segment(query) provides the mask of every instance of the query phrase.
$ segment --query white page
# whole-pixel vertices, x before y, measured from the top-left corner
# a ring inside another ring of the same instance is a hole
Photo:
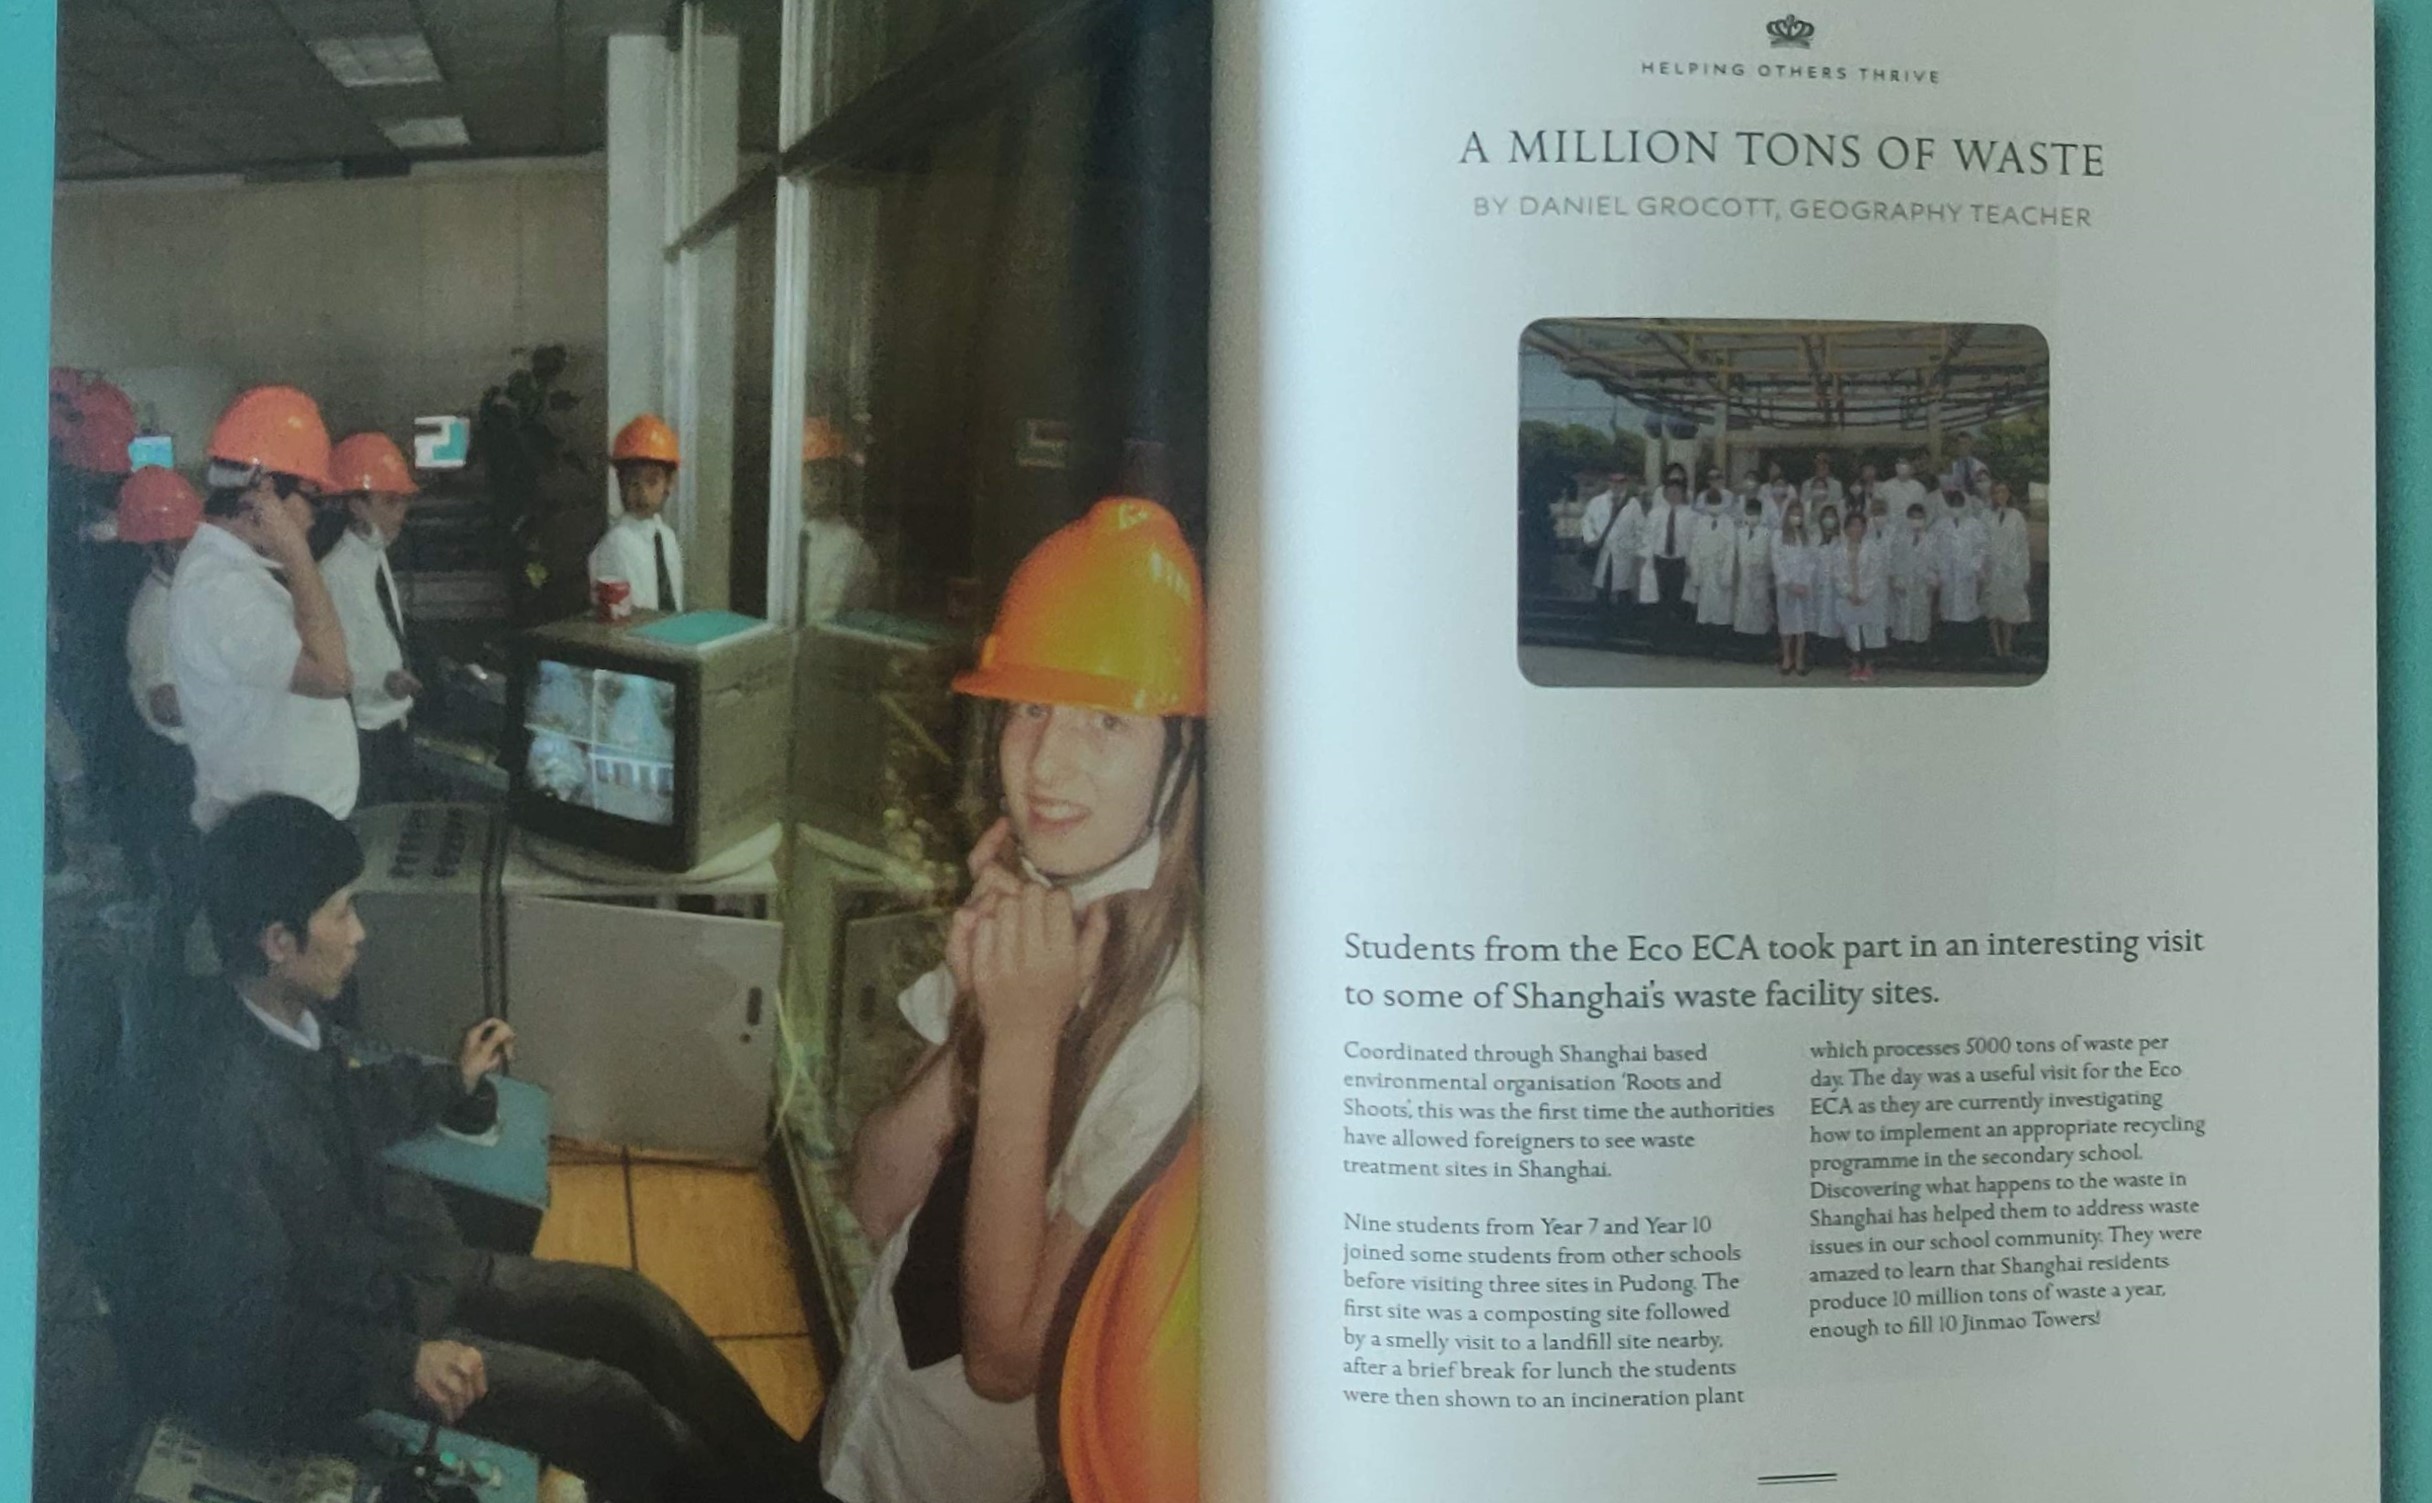
[[[1216,886],[1212,932],[1208,1475],[1218,1500],[1745,1498],[1758,1488],[1865,1499],[2370,1499],[2378,1482],[2371,33],[2365,6],[1878,3],[1809,13],[1805,48],[1774,46],[1771,6],[1554,2],[1516,9],[1424,2],[1235,7],[1219,21]],[[2049,671],[2001,682],[1887,669],[1875,684],[1690,669],[1687,688],[1539,688],[1516,661],[1515,442],[1521,333],[1539,319],[1903,320],[2032,327],[2049,343]],[[1347,936],[1420,942],[1790,940],[1824,934],[1835,959],[1520,963],[1354,959]],[[1513,165],[1511,131],[1713,130],[1714,165]],[[1736,166],[1739,130],[1940,142],[1930,169]],[[1529,1065],[1346,1058],[1351,1047],[1703,1050],[1693,1063]],[[1954,160],[1954,136],[2096,144],[2100,176],[1971,175]],[[1941,1178],[2049,1180],[2005,1198],[2053,1214],[1969,1222],[1961,1236],[2064,1238],[1938,1251],[1942,1214],[2005,1197],[1932,1191]],[[2139,955],[1917,956],[1910,941],[1994,936],[2137,936]],[[1862,989],[1856,1008],[1683,1006],[1682,992],[1826,981]],[[1960,204],[1960,223],[1792,219],[1792,199]],[[1603,1163],[1610,1179],[1448,1178],[1383,1172],[1392,1162],[1512,1168],[1525,1158]],[[1663,1009],[1517,1010],[1518,984],[1663,992]],[[1778,219],[1650,218],[1638,200],[1661,195],[1772,197]],[[1863,1089],[1820,1043],[1958,1047],[1982,1037],[2006,1053],[1877,1059]],[[1418,1292],[1420,1278],[1586,1278],[1595,1294]],[[1535,1112],[1766,1104],[1771,1117],[1584,1121]],[[1498,1080],[1635,1075],[1681,1088],[1512,1094]],[[1588,1267],[1414,1262],[1560,1245],[1607,1258]],[[1479,214],[1478,199],[1609,195],[1617,212]],[[1529,1340],[1590,1330],[1719,1345],[1554,1351]],[[1351,988],[1462,990],[1464,1008],[1353,1006]],[[1976,223],[1977,203],[2084,210],[2065,228]],[[1393,1307],[1557,1311],[1536,1323],[1392,1318]],[[1818,1147],[1815,1133],[1913,1123],[1945,1136]],[[1519,1350],[1413,1350],[1429,1331],[1520,1340]],[[1525,1154],[1484,1133],[1637,1140]],[[1819,1228],[1810,1214],[1872,1208],[1894,1224]],[[1898,938],[1899,955],[1846,958],[1847,938]],[[1867,1001],[1884,984],[1931,989],[1927,1005]],[[2151,936],[2191,928],[2201,953],[2156,952]],[[1854,1294],[1907,1301],[1820,1311],[1811,1300]],[[1421,1377],[1411,1360],[1472,1362],[1470,1375]],[[1997,1168],[1952,1153],[2067,1155]],[[1591,1234],[1546,1236],[1544,1216],[1597,1224]],[[2010,1256],[2043,1273],[1965,1273]],[[1837,1154],[1916,1163],[1818,1168]],[[1841,1197],[1816,1185],[1914,1187]]]

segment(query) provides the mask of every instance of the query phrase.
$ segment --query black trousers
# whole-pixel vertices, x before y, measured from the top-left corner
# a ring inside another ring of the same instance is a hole
[[[357,807],[413,801],[417,796],[418,780],[415,773],[411,735],[407,722],[402,720],[373,731],[358,730],[360,780]]]
[[[620,1500],[757,1500],[795,1498],[815,1484],[815,1465],[768,1415],[748,1384],[707,1335],[654,1283],[628,1270],[483,1253],[455,1307],[447,1338],[473,1346],[483,1354],[488,1392],[461,1417],[456,1428],[530,1452],[585,1479],[599,1496]]]

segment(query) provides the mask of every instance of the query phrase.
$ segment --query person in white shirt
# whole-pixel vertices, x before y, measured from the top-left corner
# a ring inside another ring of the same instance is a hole
[[[1909,504],[1903,517],[1887,531],[1887,568],[1889,584],[1887,638],[1890,643],[1921,649],[1931,641],[1934,616],[1935,543],[1928,531],[1925,504],[1921,501]]]
[[[2016,628],[2032,619],[2027,589],[2031,567],[2029,539],[2025,514],[2013,504],[2012,492],[2006,483],[1994,482],[1990,488],[1990,509],[1985,518],[1988,557],[1984,606],[1990,625],[1993,657],[2006,661],[2013,654]]]
[[[859,528],[849,519],[848,494],[850,479],[863,462],[831,420],[815,415],[806,420],[803,447],[804,564],[802,589],[804,621],[827,620],[847,610],[875,608],[881,601],[880,561]]]
[[[1770,556],[1776,592],[1777,625],[1780,641],[1779,671],[1784,676],[1807,673],[1807,635],[1811,625],[1815,579],[1813,542],[1806,526],[1803,503],[1794,497],[1783,506],[1779,530],[1773,535]]]
[[[1700,625],[1727,630],[1732,625],[1736,604],[1733,573],[1736,528],[1729,493],[1724,487],[1721,469],[1708,470],[1705,487],[1695,502],[1701,530],[1691,553],[1691,581],[1696,600],[1696,619]]]
[[[1784,509],[1788,503],[1799,497],[1799,487],[1787,479],[1780,460],[1769,461],[1767,478],[1762,488],[1768,507],[1768,525],[1778,526]]]
[[[1591,588],[1603,602],[1614,630],[1627,635],[1639,581],[1641,545],[1648,505],[1635,484],[1617,471],[1606,494],[1613,503],[1591,545],[1595,560],[1591,576]],[[1594,515],[1594,501],[1582,526]]]
[[[1882,482],[1879,488],[1888,515],[1896,522],[1907,516],[1911,505],[1923,505],[1928,499],[1927,487],[1916,477],[1921,468],[1908,457],[1903,456],[1895,460],[1895,472],[1893,477]]]
[[[411,670],[402,600],[388,554],[403,528],[412,497],[420,494],[401,451],[387,436],[375,432],[352,435],[333,449],[332,473],[349,525],[321,563],[346,639],[362,776],[361,804],[404,802],[416,795],[409,716],[422,686]]]
[[[352,813],[359,790],[359,765],[344,633],[308,541],[313,496],[327,486],[330,446],[317,404],[294,388],[263,386],[240,395],[220,420],[210,442],[204,520],[175,568],[168,605],[171,677],[196,770],[192,820],[207,833],[234,807],[261,793],[287,793],[310,800],[341,820]]]
[[[1940,623],[1957,629],[1944,635],[1943,645],[1956,654],[1981,646],[1983,609],[1982,596],[1989,556],[1989,538],[1983,521],[1967,512],[1965,495],[1955,490],[1944,492],[1947,515],[1934,531],[1937,541],[1936,575],[1940,591]]]
[[[1809,627],[1818,644],[1838,644],[1843,636],[1839,596],[1832,586],[1830,571],[1831,554],[1841,546],[1841,518],[1837,507],[1826,505],[1818,511],[1815,532],[1815,556]]]
[[[1837,513],[1844,508],[1846,493],[1843,484],[1834,474],[1831,454],[1825,450],[1814,455],[1814,471],[1802,486],[1801,495],[1810,516],[1820,518],[1824,507],[1831,506]]]
[[[1059,1296],[1123,1193],[1187,1117],[1199,1087],[1198,846],[1204,626],[1197,567],[1170,516],[1149,501],[1113,498],[1042,542],[1015,572],[975,669],[954,679],[955,690],[988,703],[992,770],[1004,813],[971,851],[972,889],[946,931],[945,962],[907,987],[897,1006],[925,1048],[893,1098],[868,1114],[855,1133],[848,1205],[879,1252],[846,1341],[844,1363],[816,1427],[824,1493],[844,1503],[1031,1503],[1047,1481],[1038,1401],[1055,1363]],[[1134,619],[1106,622],[1106,608],[1128,600]]]
[[[1944,475],[1945,488],[1956,489],[1962,496],[1975,496],[1981,481],[1990,481],[1989,465],[1974,455],[1974,435],[1962,432],[1954,440],[1956,451]]]
[[[199,846],[191,817],[196,775],[171,670],[169,632],[170,585],[179,559],[203,518],[203,498],[184,477],[169,468],[150,466],[137,470],[122,486],[115,521],[119,541],[144,550],[149,568],[130,607],[126,631],[127,689],[144,729],[132,768],[138,849],[129,853],[150,868],[162,897],[154,932],[153,976],[164,979],[178,974],[183,937],[200,905],[195,869]]]
[[[1657,627],[1665,636],[1673,636],[1692,619],[1695,598],[1689,593],[1691,552],[1699,535],[1699,517],[1688,501],[1685,467],[1675,463],[1664,470],[1662,500],[1653,506],[1642,530],[1639,605],[1658,610]]]
[[[681,460],[675,432],[659,417],[647,413],[632,420],[616,436],[609,455],[616,474],[621,512],[588,556],[589,576],[595,592],[601,580],[620,580],[630,588],[630,604],[637,610],[672,613],[684,610],[683,563],[678,538],[662,517]]]
[[[1843,540],[1828,553],[1828,570],[1848,653],[1848,675],[1854,682],[1871,682],[1875,676],[1870,656],[1885,646],[1886,580],[1885,556],[1882,546],[1869,536],[1868,517],[1863,511],[1853,510],[1846,522]]]
[[[1772,632],[1774,625],[1774,576],[1771,552],[1771,531],[1764,521],[1764,502],[1752,486],[1742,500],[1742,517],[1735,530],[1733,631],[1738,634],[1758,637]]]

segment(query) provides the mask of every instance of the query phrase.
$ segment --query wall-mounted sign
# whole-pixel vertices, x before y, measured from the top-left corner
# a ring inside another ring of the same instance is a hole
[[[1016,463],[1020,468],[1061,470],[1067,467],[1070,445],[1070,424],[1061,420],[1029,419],[1022,422],[1017,441]]]
[[[464,468],[469,451],[470,424],[468,419],[460,416],[417,417],[414,443],[416,468],[426,470]]]

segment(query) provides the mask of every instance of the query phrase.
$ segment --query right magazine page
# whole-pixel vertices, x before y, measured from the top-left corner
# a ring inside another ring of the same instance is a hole
[[[1217,1500],[1740,1498],[2364,1500],[2379,1496],[2372,28],[2365,5],[1776,6],[1547,3],[1520,12],[1429,3],[1235,7],[1218,17],[1213,907],[1209,956],[1208,1493]]]

